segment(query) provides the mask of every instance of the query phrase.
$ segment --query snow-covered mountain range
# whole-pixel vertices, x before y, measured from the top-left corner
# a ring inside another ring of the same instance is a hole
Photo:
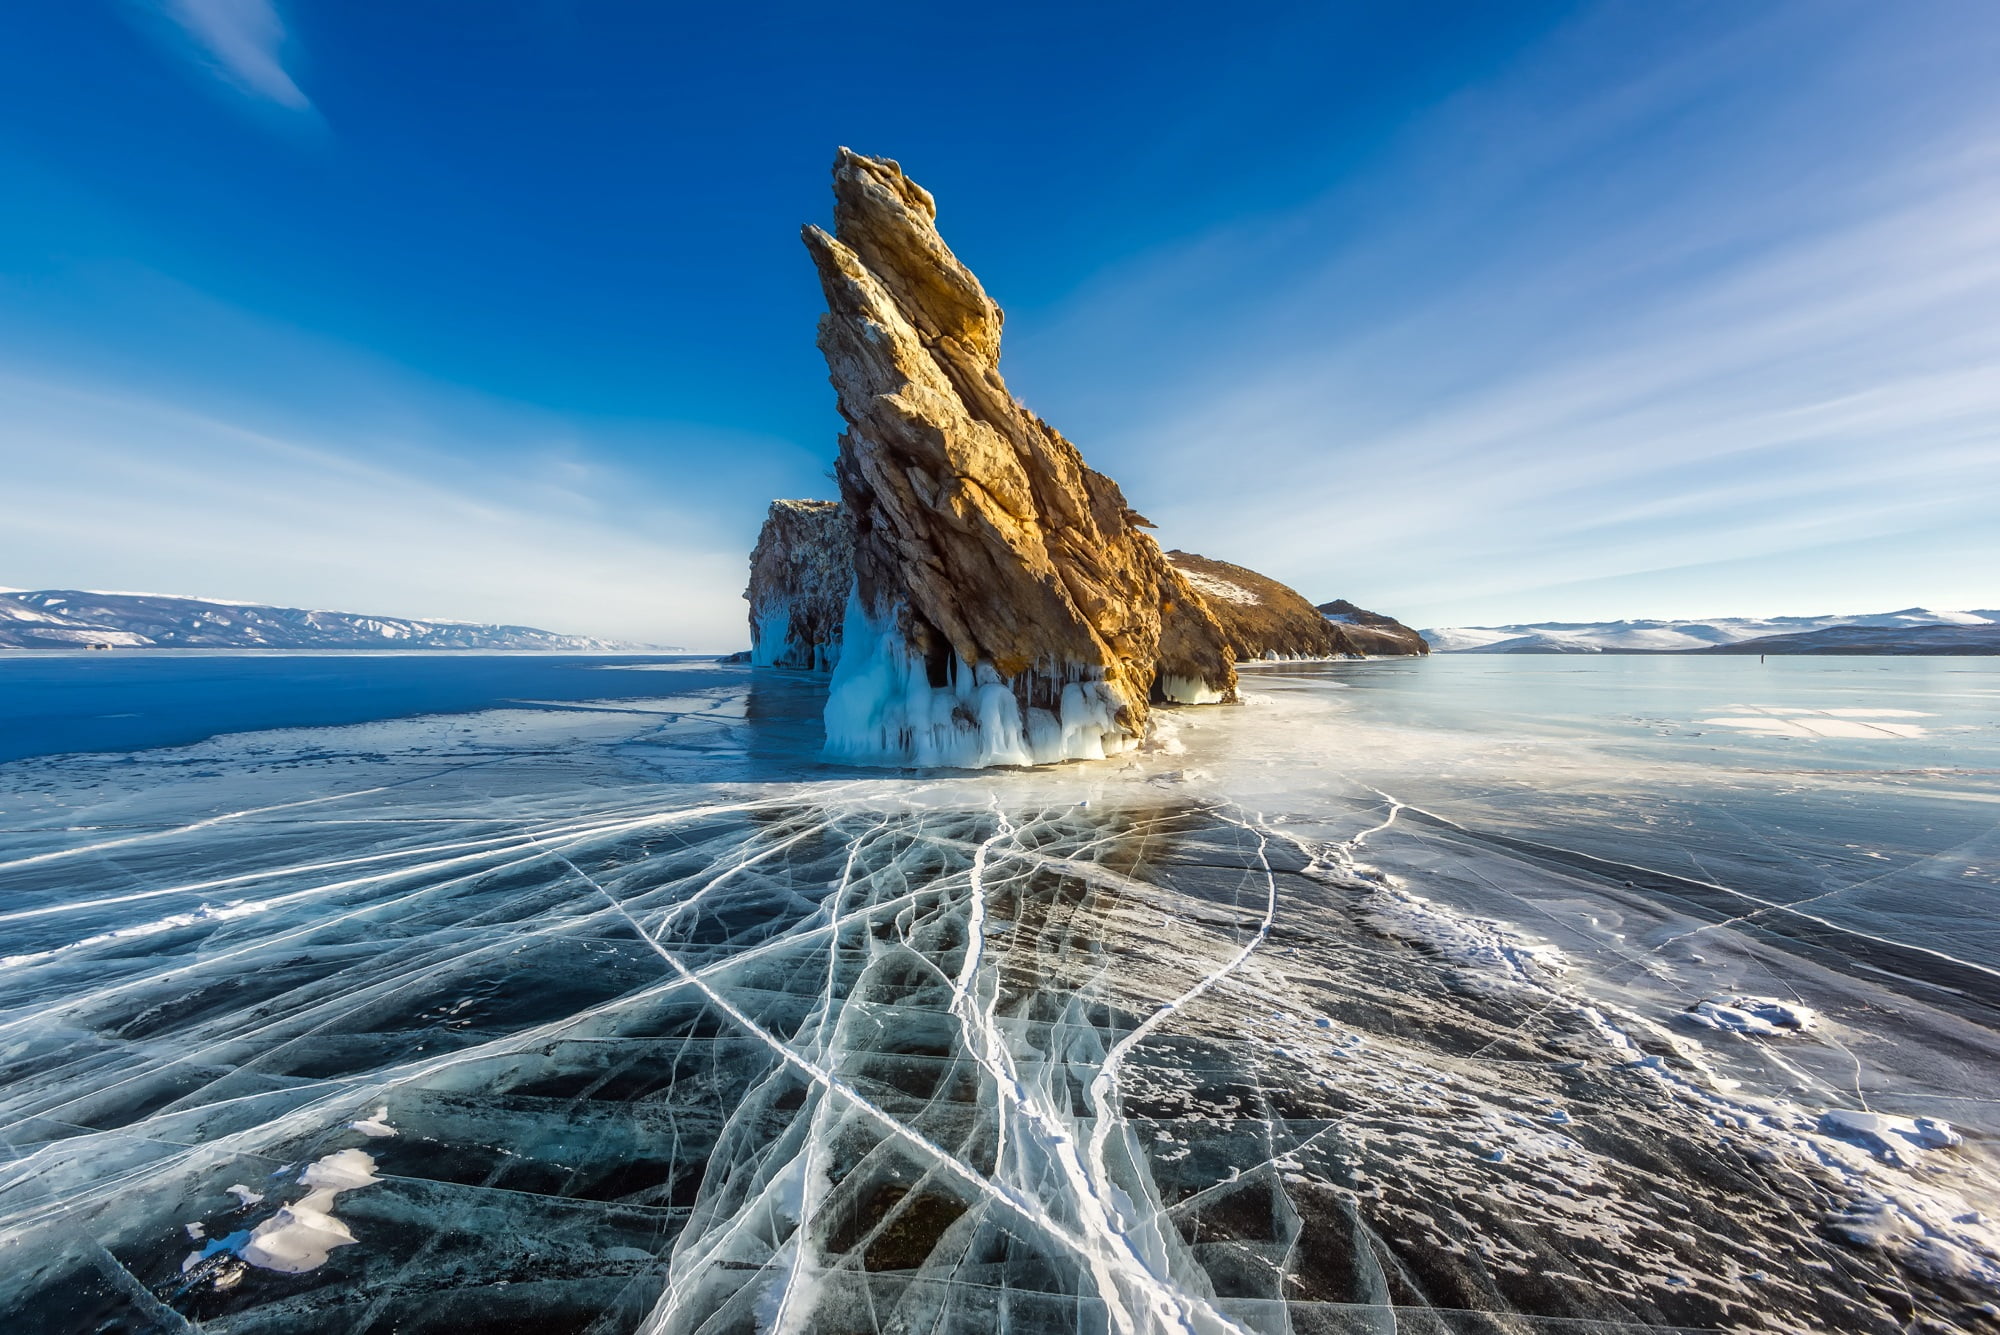
[[[1682,620],[1626,620],[1590,623],[1551,622],[1483,627],[1434,627],[1421,632],[1436,653],[1583,653],[1684,652],[1712,650],[1768,637],[1785,637],[1785,644],[1770,646],[1768,652],[1834,652],[1838,643],[1875,652],[1896,652],[1892,646],[1907,642],[1910,652],[1994,652],[2000,645],[2000,610],[1942,611],[1914,608],[1878,614]],[[1864,628],[1883,633],[1860,636],[1836,633]],[[1988,645],[1982,649],[1950,648],[1946,645]],[[1947,628],[1916,633],[1918,628]],[[1901,638],[1894,631],[1914,632]]]
[[[563,635],[528,627],[403,618],[289,608],[141,593],[111,593],[76,590],[0,590],[0,648],[107,648],[438,649],[588,651],[632,647],[587,637]]]

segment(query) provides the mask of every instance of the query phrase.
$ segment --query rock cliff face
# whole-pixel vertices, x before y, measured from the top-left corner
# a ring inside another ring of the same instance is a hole
[[[1347,642],[1355,646],[1355,651],[1373,655],[1427,655],[1431,648],[1421,633],[1390,617],[1362,609],[1344,599],[1318,605],[1316,610],[1332,622],[1338,623]]]
[[[751,662],[755,665],[827,671],[839,661],[844,608],[853,579],[853,546],[850,527],[837,501],[777,500],[772,503],[751,558],[751,577],[744,596],[750,602]]]
[[[937,233],[933,199],[893,162],[841,151],[834,166],[834,231],[803,230],[828,302],[818,335],[845,422],[836,471],[854,537],[854,582],[826,714],[829,754],[873,761],[973,765],[1040,762],[1113,754],[1138,742],[1154,701],[1214,702],[1234,696],[1233,657],[1220,624],[1163,555],[1113,481],[1086,467],[1076,447],[1014,400],[998,372],[1002,314]]]
[[[1295,590],[1247,568],[1174,549],[1166,556],[1203,598],[1222,626],[1238,660],[1340,658],[1351,655],[1418,654],[1429,652],[1421,637],[1392,619],[1363,611],[1343,601],[1317,609]]]

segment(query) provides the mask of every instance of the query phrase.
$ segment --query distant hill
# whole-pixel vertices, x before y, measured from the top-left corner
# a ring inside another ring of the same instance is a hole
[[[0,591],[0,648],[158,648],[590,651],[633,647],[599,639],[558,634],[530,627],[402,618],[268,606],[139,593],[107,593],[76,590]]]
[[[1219,623],[1238,661],[1320,659],[1355,656],[1422,655],[1429,650],[1415,631],[1387,616],[1367,611],[1343,600],[1316,606],[1292,588],[1249,568],[1175,549],[1166,552],[1167,561],[1183,575]]]
[[[1873,655],[2000,655],[2000,625],[1938,624],[1907,627],[1837,626],[1804,633],[1760,637],[1697,651],[1708,654]]]
[[[1445,627],[1421,631],[1436,653],[1572,654],[1577,653],[1703,652],[1822,653],[1992,653],[2000,629],[2000,610],[1946,611],[1912,608],[1879,614],[1683,620],[1630,620],[1590,623],[1537,623],[1484,627]],[[1831,633],[1860,630],[1876,633],[1844,639]],[[1823,647],[1841,644],[1866,647]]]

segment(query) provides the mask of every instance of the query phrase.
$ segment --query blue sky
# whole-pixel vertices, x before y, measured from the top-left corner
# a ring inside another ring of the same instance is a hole
[[[144,590],[526,624],[713,648],[740,643],[745,557],[767,498],[824,494],[838,421],[812,339],[819,294],[796,228],[826,218],[833,146],[896,157],[939,197],[943,232],[1006,308],[1009,384],[1121,483],[1168,543],[1264,569],[1318,599],[1344,596],[1421,624],[2000,606],[2000,27],[1987,0],[1776,3],[1160,5],[672,5],[651,0],[69,0],[12,8],[0,22],[0,584]]]

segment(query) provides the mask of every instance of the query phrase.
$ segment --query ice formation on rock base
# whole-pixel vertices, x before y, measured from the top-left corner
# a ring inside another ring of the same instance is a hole
[[[807,500],[774,500],[771,505],[752,556],[750,581],[743,597],[750,602],[749,617],[752,639],[751,662],[755,665],[827,671],[839,660],[844,606],[852,581],[852,536],[838,502]]]
[[[835,230],[804,229],[829,304],[818,334],[847,427],[835,468],[854,541],[854,582],[844,625],[870,642],[845,644],[825,715],[831,755],[894,763],[1000,764],[1116,752],[1143,738],[1151,704],[1166,701],[1169,681],[1181,698],[1229,700],[1235,691],[1234,657],[1213,613],[1164,556],[1113,480],[1088,468],[1073,445],[1013,399],[997,371],[1002,313],[936,232],[934,202],[892,162],[841,151],[834,166]]]
[[[1066,679],[1053,667],[1004,681],[990,664],[973,665],[958,657],[946,663],[944,684],[933,686],[928,665],[913,655],[902,630],[907,613],[899,607],[880,619],[870,617],[857,596],[849,601],[843,633],[844,653],[831,688],[825,714],[828,756],[860,761],[903,760],[915,765],[979,768],[997,765],[1036,765],[1075,759],[1101,759],[1131,749],[1138,741],[1119,725],[1116,701],[1099,678]]]

